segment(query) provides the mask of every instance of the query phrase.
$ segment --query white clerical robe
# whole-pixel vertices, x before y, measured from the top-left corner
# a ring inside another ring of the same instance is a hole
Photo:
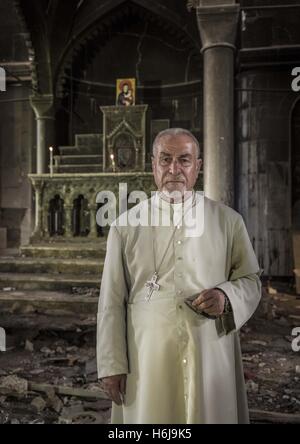
[[[113,402],[112,423],[200,424],[245,423],[249,421],[238,331],[254,312],[261,297],[260,270],[242,218],[237,212],[222,204],[204,198],[204,205],[200,206],[203,217],[203,231],[195,236],[184,224],[164,227],[118,226],[117,222],[110,227],[99,301],[97,341],[98,378],[121,374],[127,374],[126,398],[123,406],[116,406]],[[231,327],[226,329],[222,317],[215,321],[194,312],[184,302],[185,298],[216,287],[224,291],[229,299],[233,310]],[[154,253],[157,268],[170,242],[169,248],[158,272],[160,289],[153,292],[150,300],[146,301],[147,291],[145,284],[154,274]],[[162,214],[171,206],[156,195],[149,200],[142,202],[137,208],[143,208],[150,203]],[[174,221],[177,209],[175,205],[171,205]]]

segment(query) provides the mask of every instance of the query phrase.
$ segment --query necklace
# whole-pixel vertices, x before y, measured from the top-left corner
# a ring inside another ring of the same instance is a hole
[[[154,273],[151,278],[151,280],[146,281],[145,285],[144,285],[148,290],[147,294],[145,298],[148,302],[149,302],[151,298],[154,291],[159,291],[160,287],[160,286],[157,281],[158,281],[159,277],[158,273],[169,249],[171,243],[174,237],[175,233],[177,229],[176,225],[171,235],[168,243],[158,267],[156,267],[156,261],[154,243],[154,228],[152,225],[152,249],[153,255],[154,269]],[[193,192],[192,201],[192,206],[194,205],[195,199],[195,195]],[[184,217],[189,208],[188,208],[184,214],[183,217]],[[174,221],[174,211],[173,213],[173,223]]]

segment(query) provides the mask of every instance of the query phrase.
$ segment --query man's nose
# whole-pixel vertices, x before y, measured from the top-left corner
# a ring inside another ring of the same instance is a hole
[[[179,170],[179,165],[177,160],[175,159],[176,160],[172,160],[172,162],[169,167],[169,171],[172,175],[176,176],[178,174]]]

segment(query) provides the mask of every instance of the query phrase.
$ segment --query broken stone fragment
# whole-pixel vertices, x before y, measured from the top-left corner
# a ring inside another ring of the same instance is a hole
[[[63,403],[60,398],[56,395],[55,390],[54,388],[48,388],[45,391],[47,395],[47,406],[52,409],[57,413],[60,413],[63,408]]]
[[[20,378],[16,376],[8,376],[0,379],[0,388],[3,388],[7,390],[11,390],[13,392],[20,394],[26,394],[28,390],[28,384],[27,380]]]
[[[34,350],[34,346],[32,342],[28,340],[26,340],[25,345],[25,350],[32,353]]]
[[[247,392],[258,393],[259,389],[259,385],[252,380],[248,380],[246,384]]]
[[[35,408],[37,413],[39,414],[46,408],[46,404],[45,400],[41,397],[35,397],[31,403],[31,405]]]

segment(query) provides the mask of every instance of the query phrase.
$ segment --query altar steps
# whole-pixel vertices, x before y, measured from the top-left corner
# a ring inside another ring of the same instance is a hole
[[[101,173],[103,172],[103,168],[102,164],[97,164],[91,165],[90,163],[71,165],[62,165],[54,166],[53,171],[55,173],[68,173],[66,174],[73,173],[78,173],[76,174],[85,173]]]
[[[66,291],[71,291],[74,287],[95,288],[100,287],[100,275],[84,275],[84,273],[78,274],[72,274],[38,273],[21,273],[0,273],[0,289],[4,289],[31,290]]]
[[[77,244],[58,242],[46,244],[29,245],[21,248],[19,256],[5,257],[0,257],[0,291],[4,289],[26,290],[61,291],[72,292],[75,287],[100,288],[101,277],[104,263],[106,242],[104,238],[93,242],[81,242]]]

